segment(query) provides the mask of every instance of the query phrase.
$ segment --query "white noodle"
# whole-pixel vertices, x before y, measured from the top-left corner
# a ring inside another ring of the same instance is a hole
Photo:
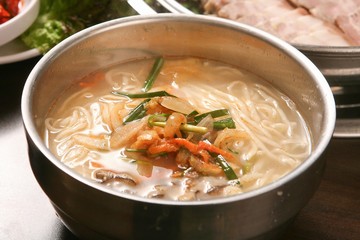
[[[84,163],[88,161],[87,157],[89,152],[87,149],[81,146],[77,146],[79,147],[74,147],[69,149],[64,155],[61,159],[62,162],[66,163],[66,165],[72,168],[83,165]]]
[[[307,132],[306,126],[298,113],[294,104],[290,99],[264,83],[264,85],[258,83],[260,78],[241,70],[211,62],[178,60],[169,63],[168,68],[161,73],[151,91],[165,91],[187,100],[199,113],[225,108],[229,110],[237,129],[226,132],[214,144],[222,149],[231,148],[233,154],[239,161],[229,163],[240,176],[240,180],[247,190],[262,186],[282,176],[300,164],[310,153],[310,136]],[[126,66],[121,65],[108,69],[105,75],[105,80],[99,88],[89,88],[81,89],[67,98],[56,108],[57,114],[51,115],[45,120],[46,134],[49,147],[55,150],[61,161],[85,175],[91,175],[92,170],[97,168],[89,163],[95,159],[97,163],[115,171],[123,171],[123,161],[119,160],[119,152],[123,151],[121,147],[136,139],[136,135],[146,124],[146,120],[132,124],[123,125],[122,120],[130,110],[137,106],[144,99],[131,99],[124,96],[112,95],[111,91],[117,91],[135,93],[140,92],[143,84],[139,79],[146,79],[148,62],[140,66],[132,69],[137,73],[125,72]],[[208,177],[201,177],[196,186],[191,189],[185,181],[177,185],[181,187],[180,196],[175,194],[177,188],[176,184],[172,185],[172,189],[163,190],[169,194],[173,194],[175,199],[190,197],[194,198],[196,194],[189,194],[196,189],[211,189],[214,182],[223,183],[223,179],[216,179],[211,183],[207,181]],[[103,143],[103,138],[97,138],[101,134],[115,148],[109,149],[105,147],[100,151],[97,143]],[[229,186],[224,191],[231,195],[235,193],[245,191],[245,189],[238,190]],[[92,135],[88,138],[74,139],[74,134],[85,136]],[[146,192],[145,197],[153,192],[153,188]],[[241,165],[252,167],[248,169],[242,169]],[[83,107],[68,108],[75,105]],[[234,130],[238,133],[230,133]],[[113,150],[119,148],[117,152]]]
[[[126,72],[116,69],[115,69],[108,71],[105,75],[105,79],[113,89],[114,90],[126,92],[130,91],[138,90],[141,86],[140,82],[137,78],[133,73]]]

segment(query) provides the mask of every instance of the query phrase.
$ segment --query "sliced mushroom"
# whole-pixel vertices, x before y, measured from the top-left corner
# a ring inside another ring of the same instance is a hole
[[[98,169],[93,172],[93,177],[98,180],[102,183],[108,183],[112,181],[118,181],[125,184],[132,186],[136,186],[137,185],[137,181],[129,174],[124,172],[115,172],[110,170],[104,169]]]

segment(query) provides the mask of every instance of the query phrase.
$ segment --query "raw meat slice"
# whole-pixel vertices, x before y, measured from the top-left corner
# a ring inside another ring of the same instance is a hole
[[[207,0],[204,6],[206,13],[233,20],[259,28],[283,39],[291,43],[302,44],[321,45],[344,46],[350,46],[358,43],[356,39],[358,36],[355,31],[360,25],[355,25],[359,19],[359,15],[343,16],[339,17],[339,13],[345,12],[346,8],[353,6],[355,1],[360,1],[360,0],[344,0],[347,6],[338,7],[338,1],[332,0],[237,0]],[[352,30],[352,35],[348,32]],[[340,29],[337,25],[342,26]],[[325,11],[328,11],[326,16]]]

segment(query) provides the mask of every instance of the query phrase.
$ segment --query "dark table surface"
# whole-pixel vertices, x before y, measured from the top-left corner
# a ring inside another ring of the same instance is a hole
[[[0,239],[16,240],[20,239],[35,240],[50,239],[76,239],[61,223],[47,198],[37,183],[33,175],[28,161],[26,141],[22,124],[20,107],[22,88],[27,77],[33,67],[39,59],[39,57],[20,62],[0,65],[0,157]],[[360,138],[347,139],[333,138],[327,153],[327,166],[319,189],[285,233],[284,239],[321,240],[341,240],[360,239]]]

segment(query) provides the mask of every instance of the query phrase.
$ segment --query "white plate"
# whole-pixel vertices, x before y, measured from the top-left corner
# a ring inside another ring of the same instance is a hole
[[[20,7],[18,15],[15,16],[9,20],[1,24],[0,25],[0,44],[1,46],[13,40],[19,36],[30,27],[37,17],[39,12],[40,6],[40,0],[22,0],[23,5],[24,6]]]
[[[4,45],[0,46],[0,64],[4,64],[16,62],[32,58],[40,55],[40,52],[36,49],[30,49],[18,38]]]

